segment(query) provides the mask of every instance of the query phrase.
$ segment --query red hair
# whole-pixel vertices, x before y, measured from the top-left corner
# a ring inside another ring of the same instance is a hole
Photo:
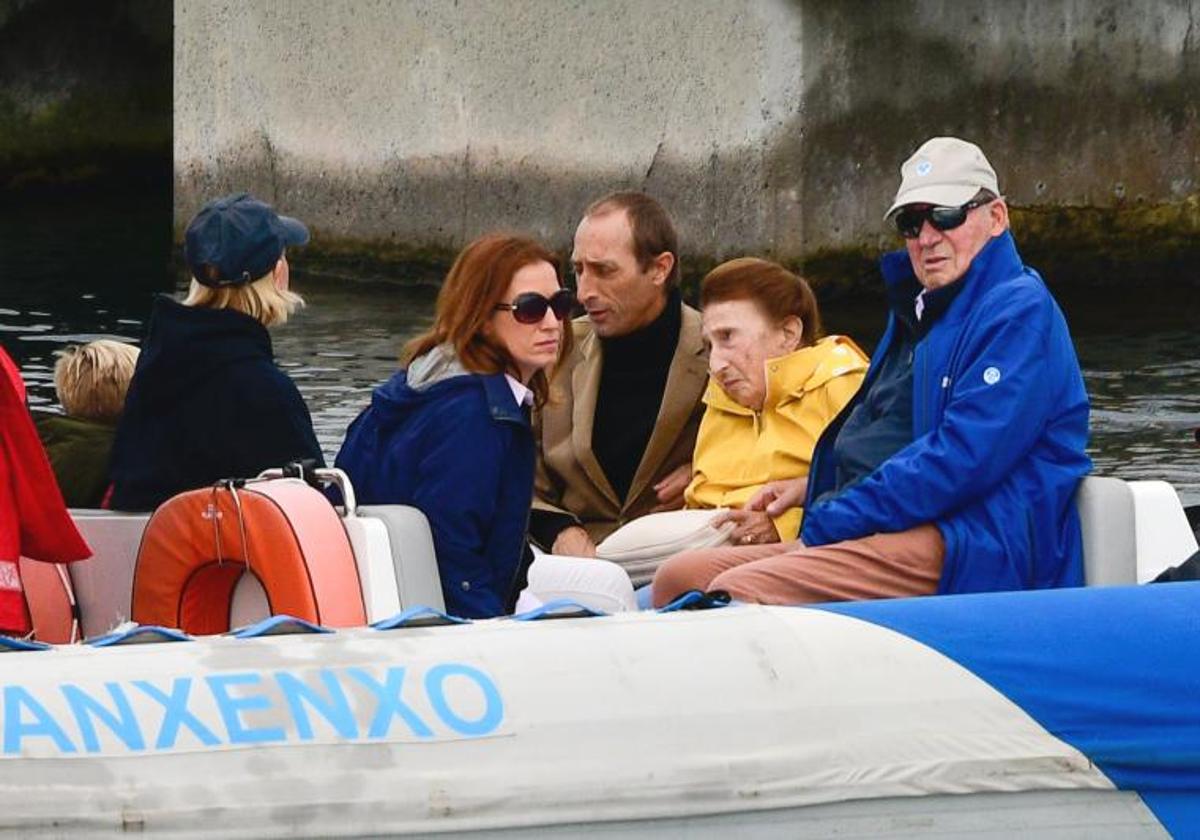
[[[810,346],[822,337],[823,331],[818,305],[814,294],[805,280],[774,262],[756,258],[739,258],[720,264],[703,278],[701,292],[701,309],[713,303],[735,300],[747,300],[753,302],[767,319],[778,325],[790,316],[798,317],[802,324],[802,346]]]
[[[505,372],[514,373],[517,367],[507,350],[485,334],[484,327],[496,311],[496,305],[504,301],[514,275],[525,266],[539,262],[549,263],[562,281],[559,257],[531,238],[509,234],[491,233],[474,240],[459,253],[445,279],[437,298],[434,323],[429,331],[409,342],[404,349],[404,362],[409,362],[442,344],[450,344],[464,367],[471,372],[486,374]],[[549,393],[549,378],[544,370],[538,370],[528,384],[539,407],[546,403]],[[556,366],[571,350],[573,333],[569,324],[564,324]]]

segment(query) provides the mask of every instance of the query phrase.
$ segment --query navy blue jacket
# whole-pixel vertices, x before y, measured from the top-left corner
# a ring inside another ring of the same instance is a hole
[[[371,404],[352,422],[335,464],[349,474],[359,504],[408,504],[421,510],[430,522],[447,612],[470,619],[502,615],[517,574],[532,497],[535,446],[526,412],[518,406],[504,375],[457,374],[417,389],[410,386],[403,369],[374,391]]]
[[[155,302],[147,334],[135,370],[113,446],[111,476],[115,486],[110,506],[122,510],[151,510],[175,494],[231,477],[253,477],[263,470],[306,458],[324,464],[306,405],[292,380],[275,365],[269,333],[256,319],[234,310],[185,306],[162,295]]]
[[[1091,469],[1085,450],[1088,432],[1088,397],[1064,317],[1040,277],[1023,265],[1008,231],[985,245],[959,283],[965,284],[947,311],[917,346],[914,361],[913,402],[913,440],[864,479],[808,507],[801,536],[807,545],[820,545],[936,523],[945,541],[946,557],[938,592],[953,593],[1069,586],[1083,584],[1080,524],[1073,498],[1079,479]],[[835,488],[837,466],[832,443],[851,408],[868,389],[897,331],[893,313],[858,396],[823,434],[814,453],[807,491],[811,500]],[[889,288],[912,279],[912,268],[905,251],[884,255],[882,269]]]

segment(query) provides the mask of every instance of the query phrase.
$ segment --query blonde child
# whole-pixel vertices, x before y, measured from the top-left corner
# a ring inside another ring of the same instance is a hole
[[[94,508],[100,506],[109,484],[109,465],[115,432],[139,353],[137,347],[114,340],[102,339],[83,345],[69,347],[58,359],[54,372],[56,393],[65,413],[36,412],[35,423],[67,505],[71,507]]]

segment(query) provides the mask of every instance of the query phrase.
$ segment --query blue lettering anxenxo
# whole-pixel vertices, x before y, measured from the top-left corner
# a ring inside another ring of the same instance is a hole
[[[258,686],[262,680],[261,675],[251,672],[211,675],[205,678],[216,701],[231,744],[256,744],[283,741],[286,735],[281,727],[247,727],[241,717],[244,712],[271,709],[271,701],[262,693],[245,694],[236,698],[230,695],[230,688],[234,686]]]
[[[123,754],[218,748],[229,746],[271,744],[483,737],[495,733],[504,723],[505,709],[500,689],[489,674],[469,664],[439,663],[421,670],[396,665],[381,671],[359,667],[267,672],[246,671],[174,677],[163,680],[106,681],[98,685],[68,683],[34,686],[11,684],[2,687],[2,757],[102,754]]]
[[[90,753],[100,752],[100,746],[93,717],[101,722],[132,751],[142,751],[145,747],[144,739],[133,710],[121,686],[113,681],[105,684],[116,713],[112,711],[75,685],[62,685],[61,690],[70,707],[81,735],[84,747]]]
[[[186,726],[201,743],[207,746],[214,746],[220,743],[220,739],[186,708],[192,683],[192,678],[176,678],[173,683],[169,696],[147,681],[139,680],[132,683],[151,698],[162,705],[164,714],[155,745],[156,750],[170,749],[174,747],[181,726]]]
[[[498,727],[503,717],[503,704],[495,684],[482,672],[470,666],[458,664],[442,664],[430,668],[425,677],[426,690],[436,714],[449,727],[462,735],[477,736],[487,734]],[[445,682],[449,677],[462,677],[473,683],[482,693],[485,706],[484,711],[478,719],[471,720],[457,714],[446,701]]]

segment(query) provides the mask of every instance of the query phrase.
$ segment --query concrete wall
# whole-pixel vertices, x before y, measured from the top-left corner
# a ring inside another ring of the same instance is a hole
[[[176,220],[184,222],[206,196],[249,187],[313,223],[323,243],[380,252],[451,248],[492,227],[519,227],[563,245],[587,200],[617,186],[647,189],[677,215],[688,252],[709,259],[750,252],[819,265],[822,257],[864,256],[892,242],[879,218],[894,189],[898,164],[927,135],[958,132],[984,145],[1035,244],[1070,241],[1081,247],[1131,235],[1137,250],[1161,248],[1171,264],[1194,268],[1200,257],[1200,0],[1127,3],[1078,0],[800,0],[590,0],[473,0],[455,3],[412,0],[176,0],[175,112]]]

